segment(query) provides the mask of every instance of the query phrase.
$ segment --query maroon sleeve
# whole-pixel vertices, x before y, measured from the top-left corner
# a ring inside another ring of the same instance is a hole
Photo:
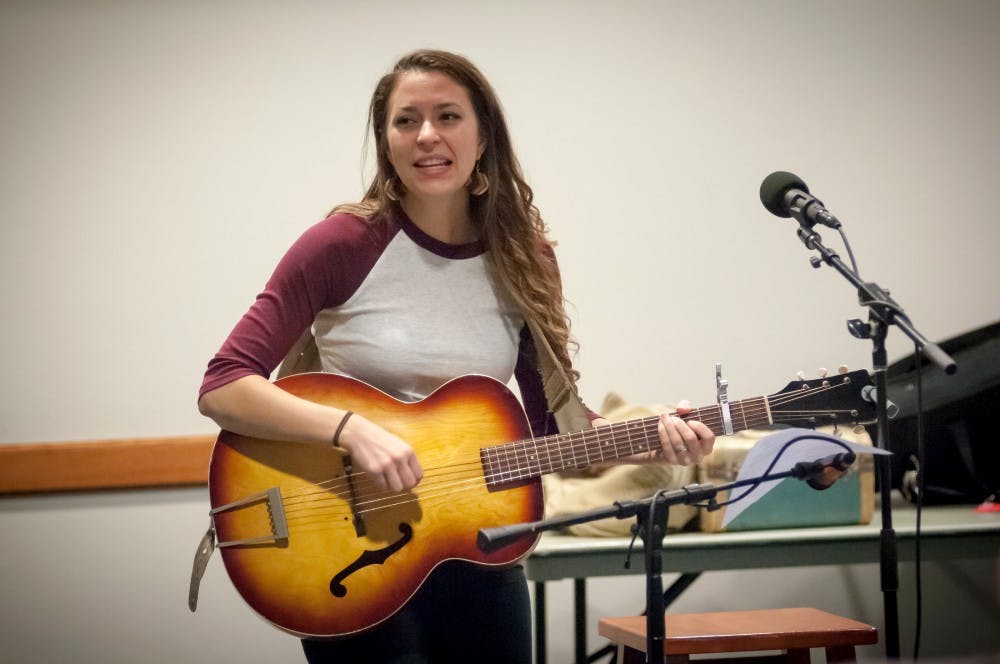
[[[353,294],[373,266],[394,232],[389,222],[368,222],[354,215],[338,214],[325,219],[308,229],[286,252],[263,290],[229,335],[218,352],[209,363],[198,396],[248,375],[269,377],[291,347],[322,309],[341,304]]]

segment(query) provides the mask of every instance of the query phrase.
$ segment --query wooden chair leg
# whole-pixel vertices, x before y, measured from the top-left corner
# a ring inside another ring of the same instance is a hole
[[[617,660],[620,664],[645,664],[646,660],[645,652],[623,645],[619,645]],[[664,658],[665,664],[690,664],[690,656],[686,654],[668,654]]]
[[[825,648],[827,663],[832,664],[836,662],[856,662],[855,646],[843,645],[841,646],[830,646]]]
[[[617,660],[619,664],[645,664],[645,653],[642,652],[624,645],[619,645],[618,650],[618,655]]]
[[[786,651],[785,661],[789,664],[810,664],[810,650],[807,648],[791,648]]]

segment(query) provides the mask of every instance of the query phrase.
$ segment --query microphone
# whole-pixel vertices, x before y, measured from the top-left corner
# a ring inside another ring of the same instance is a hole
[[[824,490],[829,488],[838,480],[844,476],[856,459],[855,453],[850,451],[832,455],[813,461],[796,463],[792,470],[792,475],[797,478],[806,481],[809,486],[817,490]]]
[[[821,201],[810,194],[808,186],[797,176],[788,172],[776,171],[765,178],[760,187],[760,199],[766,209],[775,215],[784,218],[793,217],[803,226],[811,228],[817,223],[836,229],[841,227],[840,222],[826,209]]]
[[[533,522],[481,529],[477,533],[477,546],[483,553],[490,553],[499,549],[522,537],[535,533],[538,525]]]

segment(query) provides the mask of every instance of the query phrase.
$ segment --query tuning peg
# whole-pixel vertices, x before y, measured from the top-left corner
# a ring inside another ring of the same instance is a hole
[[[805,371],[798,371],[796,375],[798,379],[803,381],[806,380],[804,372]]]
[[[842,375],[846,375],[849,371],[848,366],[846,365],[840,365],[838,368],[838,374]]]
[[[825,378],[827,375],[827,369],[822,367],[818,369],[818,374],[820,378]]]

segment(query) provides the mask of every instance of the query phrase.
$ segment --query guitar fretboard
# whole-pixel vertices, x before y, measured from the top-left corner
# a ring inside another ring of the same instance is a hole
[[[482,448],[480,454],[487,483],[492,489],[531,480],[550,473],[568,469],[581,468],[597,463],[614,460],[659,448],[658,415],[595,427],[577,432],[525,439],[498,445]],[[733,431],[739,431],[770,424],[771,420],[766,397],[758,397],[729,403]],[[724,424],[721,409],[718,405],[694,409],[682,419],[703,421],[716,435],[724,435]]]

